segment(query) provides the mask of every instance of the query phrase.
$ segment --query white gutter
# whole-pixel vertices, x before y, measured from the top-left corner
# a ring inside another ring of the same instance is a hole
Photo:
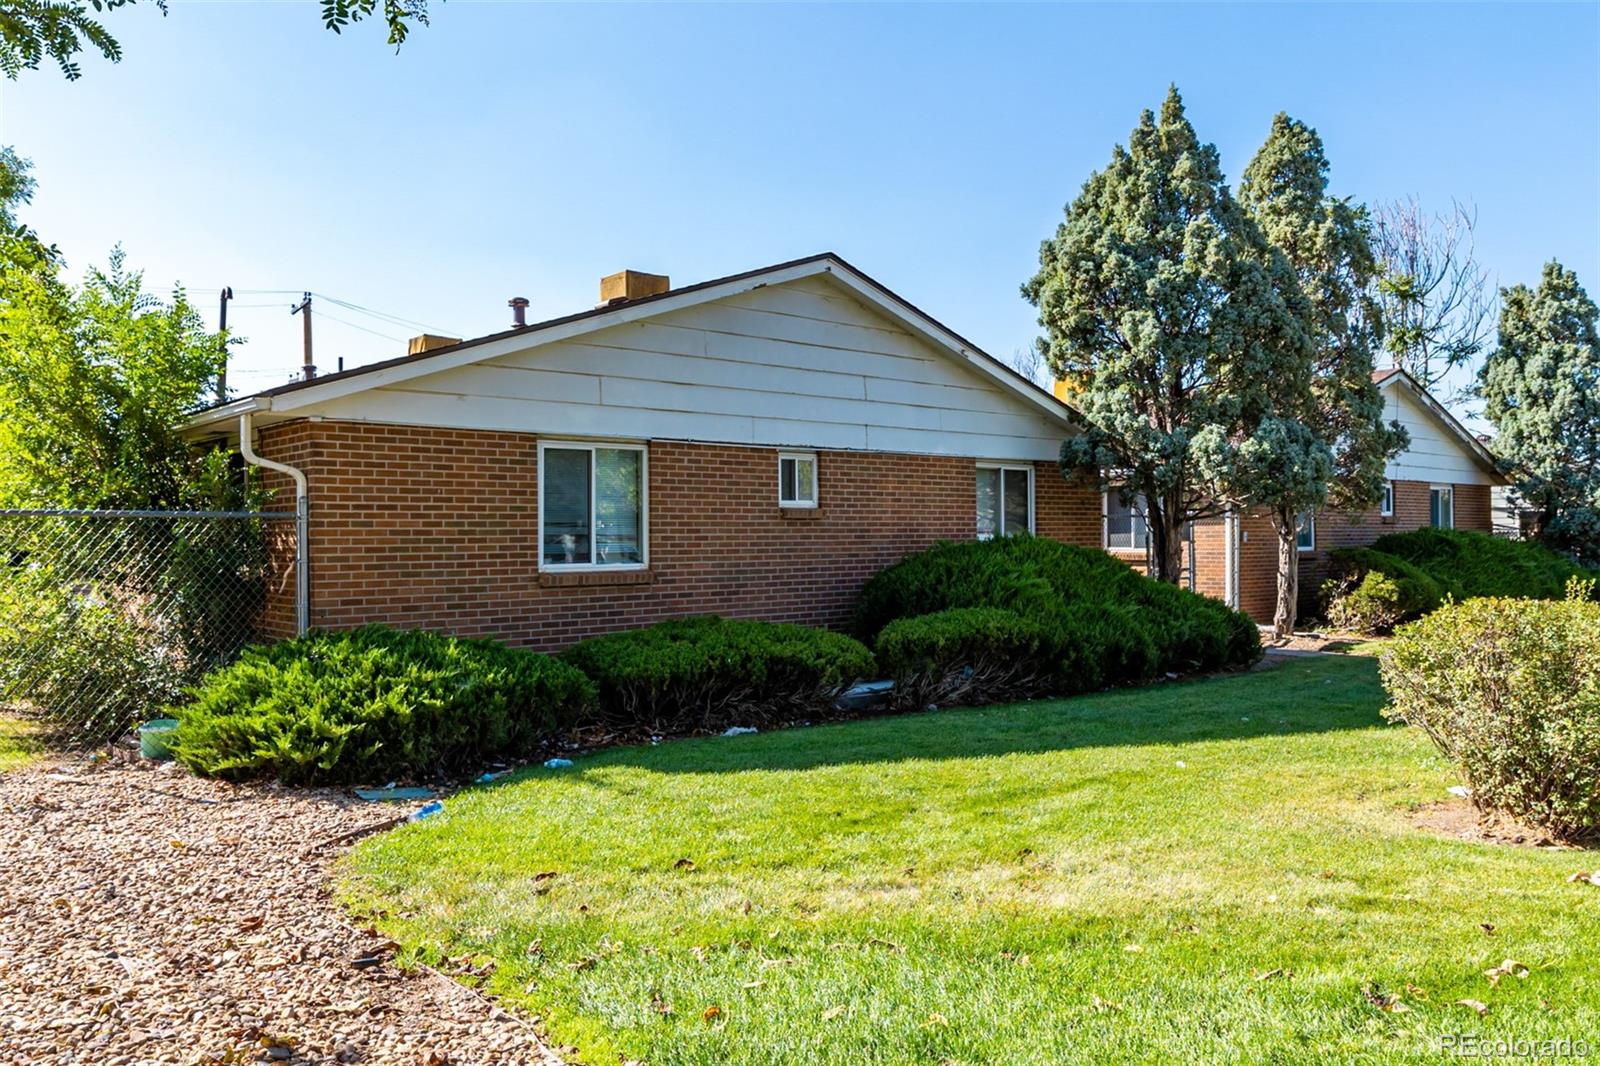
[[[309,565],[308,482],[304,473],[297,468],[259,456],[253,449],[251,415],[248,411],[239,416],[239,445],[241,455],[247,463],[287,475],[293,480],[296,490],[296,623],[297,635],[303,635],[309,628]]]

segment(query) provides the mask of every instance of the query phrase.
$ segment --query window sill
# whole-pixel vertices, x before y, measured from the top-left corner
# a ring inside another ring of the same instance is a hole
[[[539,573],[539,587],[546,588],[641,585],[653,583],[654,573],[647,569],[612,570],[599,569],[583,571],[544,572]]]
[[[779,517],[786,520],[796,520],[803,521],[820,519],[822,515],[821,509],[817,507],[789,507],[779,506]]]

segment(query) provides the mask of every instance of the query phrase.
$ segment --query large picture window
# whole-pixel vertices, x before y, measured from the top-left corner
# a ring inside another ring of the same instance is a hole
[[[979,465],[976,472],[977,536],[981,539],[1033,531],[1032,469],[1028,467],[996,466]]]
[[[646,449],[637,444],[540,443],[539,529],[540,565],[542,569],[608,568],[641,568],[647,561]]]
[[[1113,550],[1146,550],[1149,538],[1146,505],[1144,495],[1130,496],[1125,502],[1121,493],[1114,489],[1105,494],[1105,548]]]

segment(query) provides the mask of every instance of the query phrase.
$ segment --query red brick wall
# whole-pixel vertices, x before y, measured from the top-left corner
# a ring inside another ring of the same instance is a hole
[[[1319,513],[1316,522],[1316,550],[1300,553],[1300,614],[1310,616],[1321,608],[1317,598],[1327,567],[1327,552],[1333,548],[1366,546],[1388,533],[1412,531],[1430,525],[1429,482],[1395,481],[1394,515],[1382,516],[1377,507],[1356,516],[1330,512]],[[1248,541],[1241,545],[1241,608],[1261,624],[1270,624],[1276,605],[1276,536],[1271,519],[1264,515],[1246,515],[1241,522]],[[1454,487],[1454,528],[1490,533],[1492,520],[1489,486],[1458,484]],[[1204,558],[1200,576],[1203,591],[1209,591]],[[1219,553],[1216,566],[1223,566]],[[1220,588],[1220,577],[1213,582]]]
[[[888,564],[941,538],[964,539],[975,536],[975,463],[971,459],[819,450],[819,507],[813,511],[782,510],[777,505],[777,449],[657,441],[649,444],[649,572],[539,574],[536,551],[537,438],[533,435],[327,422],[297,422],[263,429],[261,453],[302,467],[310,480],[312,624],[333,629],[371,622],[497,637],[519,645],[556,650],[593,634],[642,626],[664,618],[705,612],[837,627],[846,622],[864,580]],[[1035,523],[1038,534],[1094,547],[1101,542],[1098,496],[1066,485],[1052,462],[1035,465]]]

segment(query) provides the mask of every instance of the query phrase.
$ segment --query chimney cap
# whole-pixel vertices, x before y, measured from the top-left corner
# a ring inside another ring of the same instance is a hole
[[[530,303],[529,299],[525,297],[517,296],[508,300],[508,306],[515,308],[519,307],[524,308],[528,307]]]
[[[442,348],[447,347],[461,343],[461,338],[457,338],[431,334],[421,334],[410,339],[408,346],[408,356],[418,356]]]
[[[600,306],[606,306],[664,293],[670,290],[671,285],[669,276],[630,270],[624,270],[602,277],[600,284]]]

